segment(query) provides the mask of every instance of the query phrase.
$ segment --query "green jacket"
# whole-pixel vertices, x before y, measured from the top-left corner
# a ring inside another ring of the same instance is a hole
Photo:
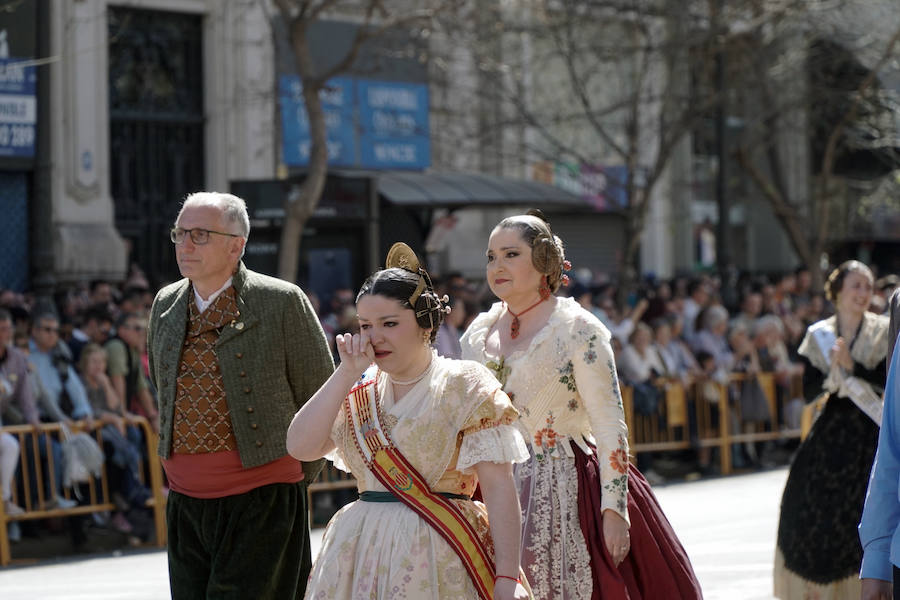
[[[286,431],[294,415],[332,373],[334,366],[322,327],[311,304],[299,287],[281,280],[253,272],[240,263],[233,279],[241,319],[222,329],[216,348],[234,433],[243,465],[248,469],[286,456]],[[152,304],[148,334],[148,349],[151,380],[157,389],[160,418],[159,456],[168,459],[171,449],[176,382],[188,320],[188,302],[194,301],[192,286],[187,278],[161,289]],[[318,475],[322,462],[304,463],[305,482],[310,483]]]

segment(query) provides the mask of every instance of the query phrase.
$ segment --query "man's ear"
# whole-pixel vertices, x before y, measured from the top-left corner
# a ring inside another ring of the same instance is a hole
[[[242,254],[247,241],[246,238],[241,237],[232,238],[233,242],[233,245],[230,253],[239,258],[240,258]]]

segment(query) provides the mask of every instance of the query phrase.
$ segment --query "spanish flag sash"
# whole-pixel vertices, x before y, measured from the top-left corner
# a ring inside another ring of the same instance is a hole
[[[345,405],[349,428],[353,431],[355,445],[371,471],[380,482],[402,502],[413,510],[441,535],[456,552],[470,576],[481,599],[492,600],[495,569],[487,550],[469,522],[451,500],[431,491],[425,480],[393,444],[382,427],[378,401],[377,382],[378,368],[373,366],[364,375],[345,400]]]

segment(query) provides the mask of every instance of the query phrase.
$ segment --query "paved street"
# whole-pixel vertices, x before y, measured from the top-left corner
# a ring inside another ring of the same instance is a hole
[[[704,590],[706,600],[763,600],[771,598],[771,569],[780,498],[787,471],[783,468],[767,472],[658,487],[656,491],[662,505],[690,555]],[[11,568],[0,572],[0,596],[5,600],[152,600],[168,598],[165,554],[158,551],[99,557],[39,566]],[[314,552],[318,546],[323,531],[314,530]]]

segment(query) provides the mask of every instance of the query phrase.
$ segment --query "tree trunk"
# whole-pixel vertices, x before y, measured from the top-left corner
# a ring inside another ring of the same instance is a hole
[[[320,200],[327,176],[328,158],[325,115],[319,94],[325,83],[314,76],[314,67],[308,44],[305,27],[295,23],[290,30],[291,41],[303,86],[302,92],[310,129],[310,150],[307,174],[296,194],[290,193],[285,199],[284,211],[285,217],[280,240],[278,276],[284,280],[296,282],[300,256],[299,251],[304,226],[313,213]]]

